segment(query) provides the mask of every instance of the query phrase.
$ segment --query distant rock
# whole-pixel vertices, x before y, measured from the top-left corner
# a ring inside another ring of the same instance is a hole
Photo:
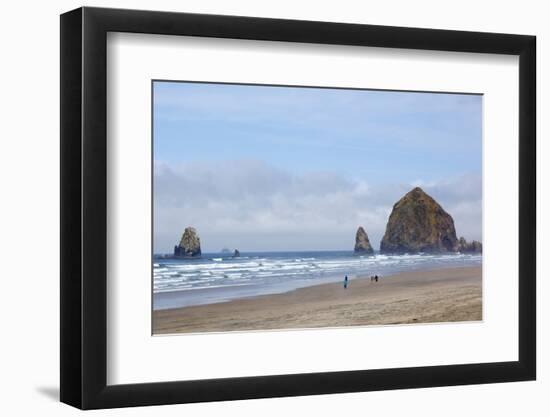
[[[483,249],[482,247],[482,243],[478,241],[473,240],[470,247],[472,248],[473,252],[477,252],[482,253]]]
[[[187,258],[200,257],[201,255],[200,239],[195,228],[191,227],[187,227],[184,231],[179,244],[174,247],[174,256]]]
[[[466,251],[466,250],[468,247],[468,243],[464,237],[460,237],[458,241],[457,250],[460,251]]]
[[[425,252],[429,253],[446,252],[456,252],[458,245],[453,218],[431,197],[423,191],[420,187],[416,187],[405,195],[394,205],[388,221],[385,233],[380,246],[381,253],[412,253]]]
[[[461,252],[462,253],[482,253],[482,246],[481,242],[474,240],[471,242],[467,242],[465,238],[461,237],[458,242],[457,251]]]
[[[229,253],[231,252],[230,249],[226,248],[222,248],[221,251],[221,253]]]
[[[354,253],[359,255],[362,254],[372,254],[374,253],[373,249],[371,245],[367,234],[362,226],[360,226],[357,231],[356,234]]]
[[[240,257],[240,253],[238,249],[235,249],[233,255],[233,257]]]

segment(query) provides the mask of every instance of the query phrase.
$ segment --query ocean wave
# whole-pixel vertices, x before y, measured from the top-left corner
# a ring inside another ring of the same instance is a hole
[[[405,270],[474,265],[480,265],[482,261],[482,254],[409,254],[401,255],[379,254],[372,256],[359,257],[350,255],[315,253],[315,256],[297,254],[265,256],[255,256],[236,258],[212,257],[191,262],[175,260],[159,263],[153,263],[154,292],[161,291],[177,290],[183,287],[191,289],[229,287],[239,285],[244,282],[265,286],[289,282],[333,279],[338,281],[345,275],[351,276],[388,275]]]
[[[167,292],[184,291],[188,291],[200,289],[211,289],[227,287],[224,285],[211,285],[203,288],[197,288],[193,286],[183,286],[175,288],[167,289],[161,289],[155,292]],[[239,287],[252,285],[249,283],[236,283],[231,287]]]

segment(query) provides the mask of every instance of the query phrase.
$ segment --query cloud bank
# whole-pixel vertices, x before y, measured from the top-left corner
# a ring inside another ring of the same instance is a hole
[[[420,186],[433,197],[453,216],[458,236],[480,240],[482,232],[482,183],[480,175],[471,173],[431,182],[417,180],[410,183],[381,183],[379,179],[374,186],[363,178],[353,178],[329,171],[309,171],[305,173],[292,173],[258,160],[232,160],[228,161],[181,163],[177,164],[155,161],[154,182],[154,249],[156,253],[170,253],[186,226],[195,226],[199,232],[204,252],[216,252],[225,247],[249,251],[322,250],[349,250],[353,248],[355,233],[358,226],[364,226],[374,247],[378,248],[393,204],[414,186]]]

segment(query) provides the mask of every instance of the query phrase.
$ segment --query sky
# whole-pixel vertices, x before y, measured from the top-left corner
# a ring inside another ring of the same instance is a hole
[[[440,203],[454,219],[458,237],[482,240],[482,96],[475,95],[201,83],[155,81],[153,104],[154,200],[154,253],[170,253],[186,226],[194,226],[198,231],[203,252],[219,252],[223,247],[243,251],[352,250],[358,225],[364,227],[374,248],[378,248],[393,204],[414,186],[420,186]]]

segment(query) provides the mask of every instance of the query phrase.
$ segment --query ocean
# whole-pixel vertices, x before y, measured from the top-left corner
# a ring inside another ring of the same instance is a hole
[[[272,294],[323,283],[342,281],[347,274],[351,286],[354,279],[361,276],[379,275],[381,280],[386,276],[405,271],[471,266],[480,266],[482,262],[482,254],[416,254],[388,255],[376,253],[372,256],[357,256],[349,251],[321,251],[315,252],[242,252],[240,257],[233,258],[231,253],[204,253],[200,259],[172,259],[155,256],[153,262],[153,306],[155,310],[213,303],[258,295]]]

